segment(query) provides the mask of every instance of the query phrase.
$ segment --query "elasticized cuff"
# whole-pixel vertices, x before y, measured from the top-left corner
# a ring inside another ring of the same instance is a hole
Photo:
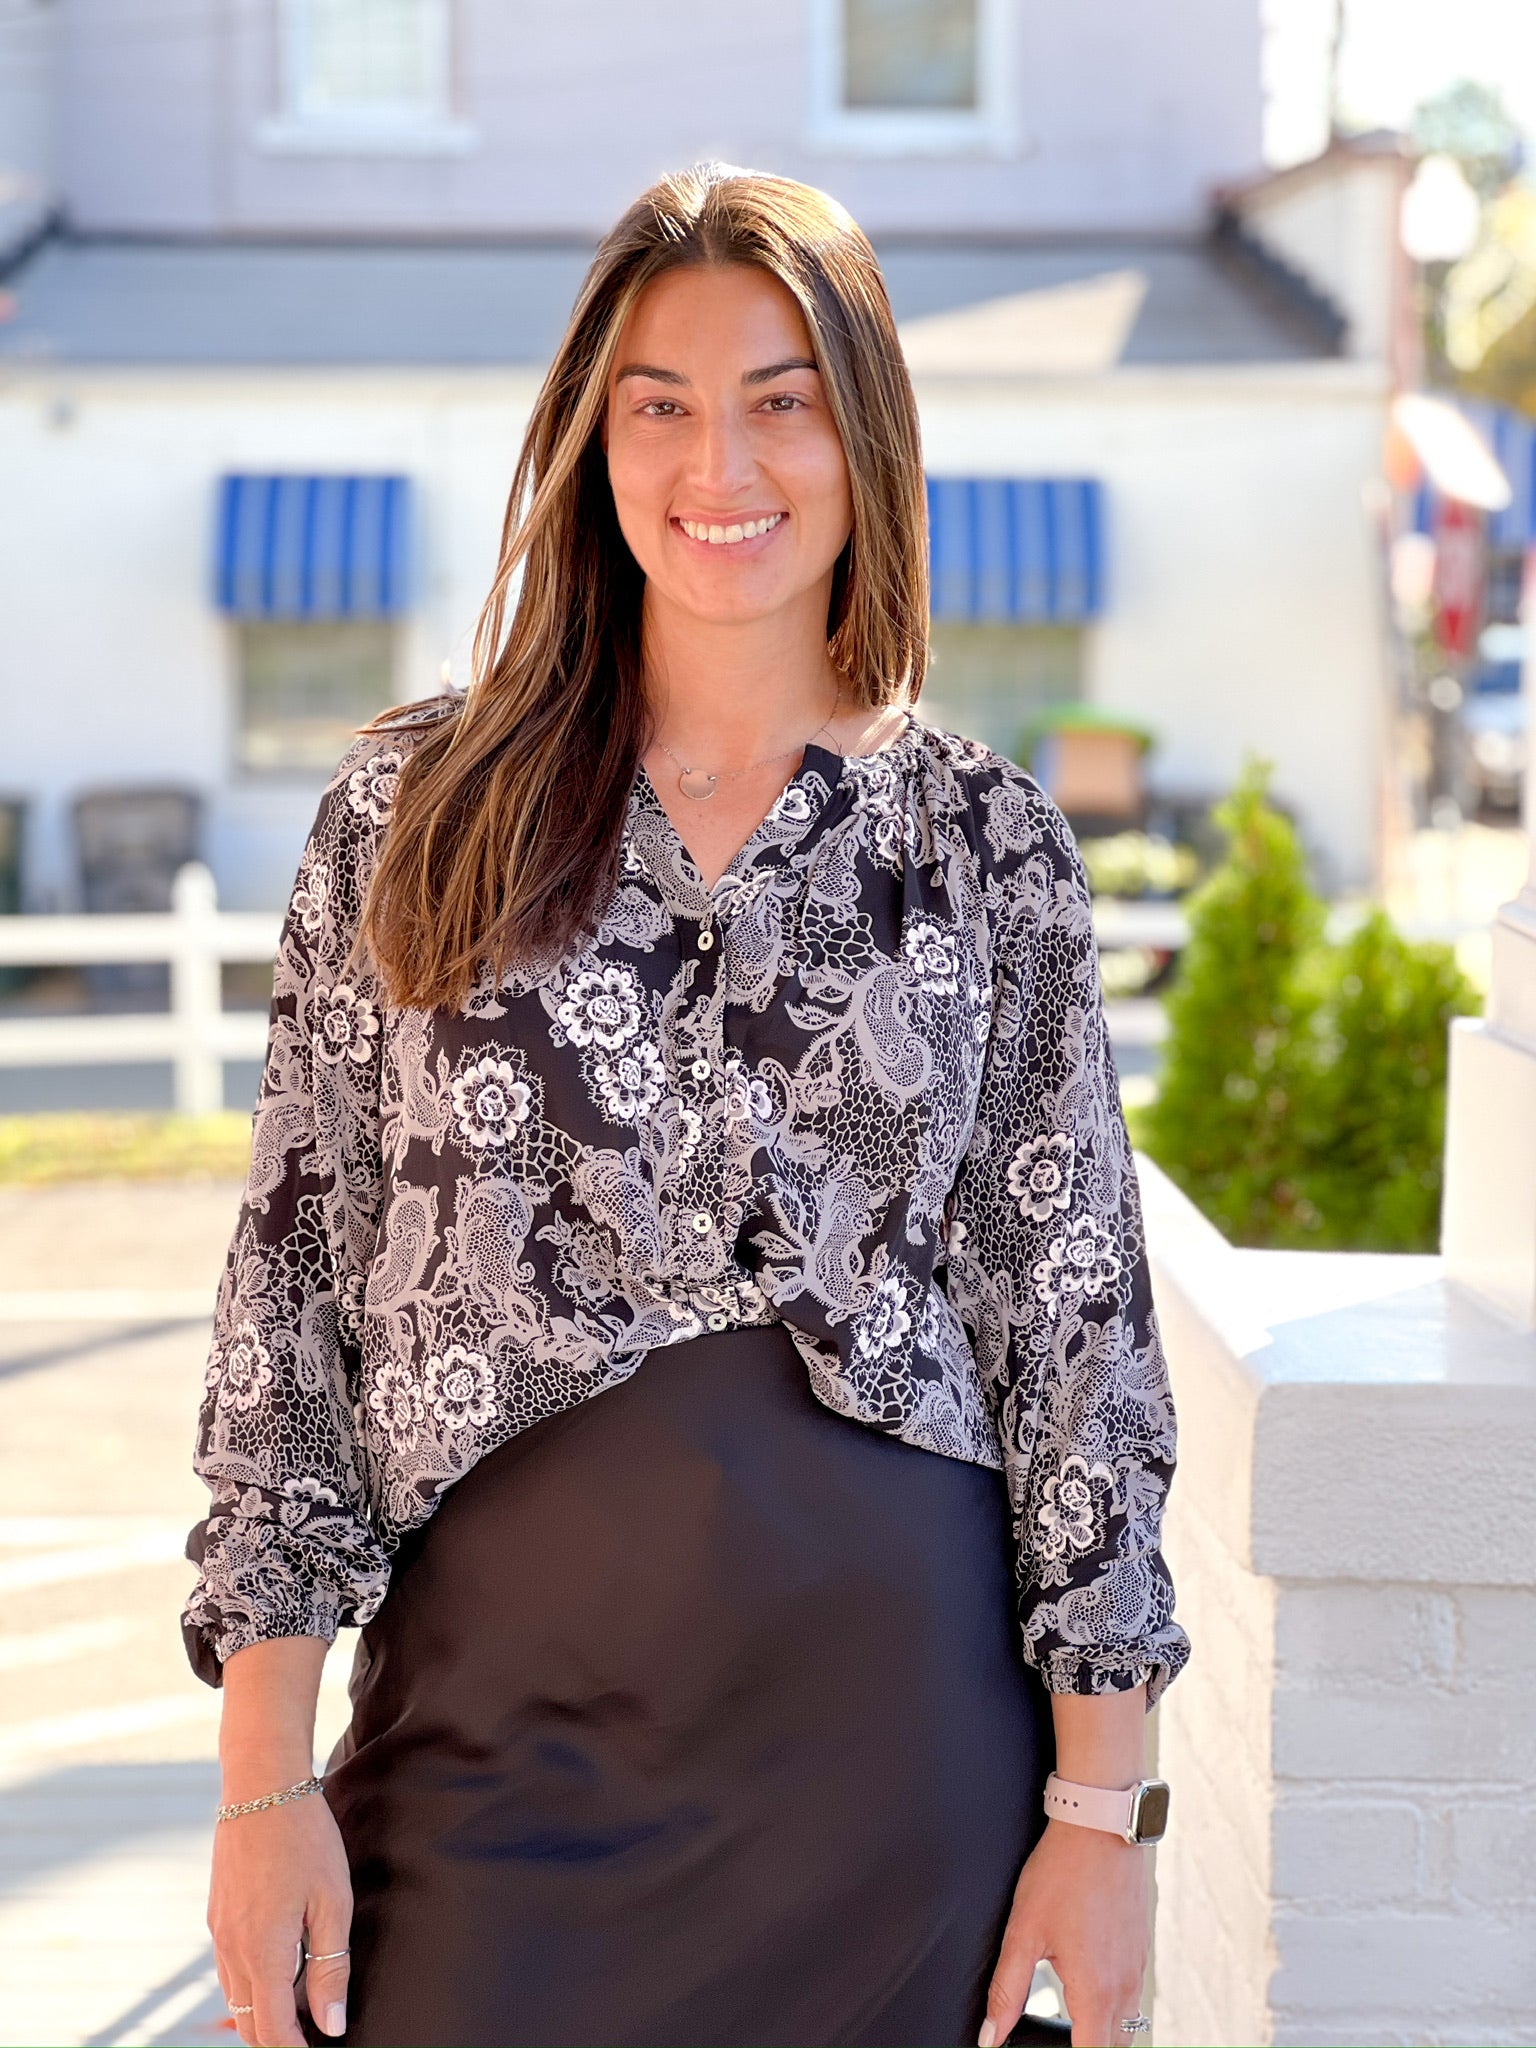
[[[182,1633],[191,1668],[198,1677],[214,1688],[222,1687],[224,1662],[238,1651],[262,1641],[307,1637],[333,1643],[341,1624],[340,1601],[332,1589],[318,1585],[310,1589],[306,1598],[290,1599],[258,1615],[227,1604],[222,1606],[201,1585],[189,1600],[182,1616]]]
[[[1047,1691],[1053,1694],[1091,1696],[1130,1691],[1146,1682],[1146,1707],[1150,1711],[1187,1662],[1191,1646],[1182,1629],[1171,1628],[1148,1644],[1119,1644],[1101,1649],[1059,1645],[1039,1661],[1040,1675]]]

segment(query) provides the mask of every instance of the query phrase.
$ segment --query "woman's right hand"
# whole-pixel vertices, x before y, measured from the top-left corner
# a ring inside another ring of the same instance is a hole
[[[213,1938],[220,1983],[231,2009],[249,2005],[253,2010],[235,2015],[241,2041],[284,2048],[305,2048],[297,2017],[294,1983],[301,1945],[318,1958],[348,1949],[352,1911],[350,1876],[340,1832],[322,1793],[315,1793],[279,1806],[221,1822],[215,1828],[208,1922]],[[344,1955],[307,1965],[306,1988],[311,2014],[325,2034],[340,2035],[345,2029],[349,1958]]]

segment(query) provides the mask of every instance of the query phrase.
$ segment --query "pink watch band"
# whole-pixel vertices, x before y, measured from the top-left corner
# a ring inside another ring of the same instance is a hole
[[[1117,1789],[1087,1786],[1064,1780],[1053,1772],[1047,1778],[1044,1795],[1045,1812],[1051,1818],[1116,1834],[1129,1842],[1154,1841],[1162,1835],[1166,1806],[1166,1786],[1155,1780],[1141,1780],[1129,1788]],[[1154,1788],[1162,1795],[1156,1819],[1143,1813],[1148,1790]]]

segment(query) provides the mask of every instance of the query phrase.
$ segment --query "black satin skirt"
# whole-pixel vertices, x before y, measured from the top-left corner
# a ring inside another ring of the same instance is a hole
[[[770,2048],[832,2043],[917,2048],[975,2042],[1017,1871],[1044,1827],[1040,1800],[1053,1746],[1047,1696],[1019,1650],[1007,1504],[999,1473],[913,1448],[833,1414],[815,1400],[787,1330],[780,1324],[707,1335],[648,1355],[632,1379],[526,1431],[478,1463],[398,1553],[389,1595],[359,1645],[351,1721],[326,1786],[350,1859],[355,1903],[348,2042],[394,2048],[586,2044],[592,2048]]]

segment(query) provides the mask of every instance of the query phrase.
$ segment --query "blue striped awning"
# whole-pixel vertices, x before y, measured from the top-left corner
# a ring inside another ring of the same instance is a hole
[[[946,621],[1078,622],[1099,616],[1104,606],[1105,557],[1103,487],[1097,480],[1065,478],[930,478],[927,482],[933,618]]]
[[[234,475],[221,479],[218,500],[215,585],[218,608],[237,617],[256,619],[356,619],[389,617],[404,612],[410,601],[410,479],[397,475]]]
[[[1461,400],[1457,407],[1488,443],[1513,490],[1511,505],[1487,516],[1486,533],[1491,546],[1519,551],[1536,544],[1536,420],[1510,409],[1487,402]],[[1427,480],[1419,485],[1413,500],[1414,529],[1425,534],[1435,532],[1437,493]]]

